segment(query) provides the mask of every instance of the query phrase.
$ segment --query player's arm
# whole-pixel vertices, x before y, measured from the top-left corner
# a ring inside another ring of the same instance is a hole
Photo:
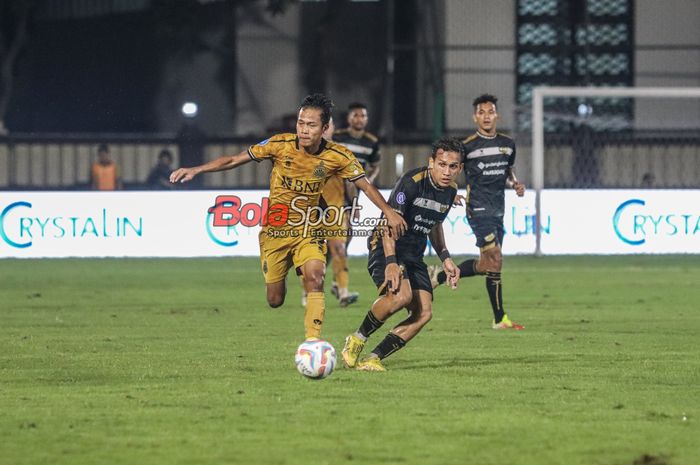
[[[401,272],[397,259],[396,254],[396,241],[395,237],[391,236],[386,226],[382,226],[379,230],[382,235],[382,243],[386,261],[385,272],[385,280],[380,289],[387,287],[389,292],[396,294],[400,290]]]
[[[431,230],[429,236],[430,241],[433,247],[436,251],[443,265],[443,268],[447,277],[446,283],[455,289],[460,275],[460,271],[451,258],[445,242],[443,226],[442,223],[437,223]]]
[[[515,174],[514,168],[511,165],[509,168],[509,173],[508,177],[506,181],[506,186],[509,188],[514,189],[519,197],[523,197],[524,193],[525,193],[526,187],[524,183],[519,182]]]
[[[393,209],[385,200],[379,191],[363,176],[363,177],[353,181],[354,185],[366,195],[369,200],[379,208],[387,219],[387,225],[390,229],[389,234],[393,235],[397,238],[403,235],[406,230],[407,225],[402,216]]]
[[[367,179],[370,183],[375,184],[375,181],[378,176],[380,172],[380,164],[378,161],[369,164],[366,174]]]
[[[349,201],[351,205],[354,205],[358,196],[358,190],[354,183],[347,181],[344,182],[345,190],[345,198]],[[354,223],[360,220],[360,208],[356,209],[352,208],[352,216],[351,221]]]
[[[230,156],[223,156],[198,166],[187,168],[179,168],[171,173],[170,178],[170,183],[185,182],[192,180],[197,175],[201,173],[214,172],[233,169],[249,162],[252,160],[248,151],[243,151],[236,155]]]

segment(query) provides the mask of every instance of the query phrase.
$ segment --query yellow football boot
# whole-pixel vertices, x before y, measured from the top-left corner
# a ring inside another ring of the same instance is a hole
[[[386,370],[381,361],[377,356],[371,356],[361,361],[357,364],[356,369],[362,371],[385,372]]]
[[[342,358],[346,367],[351,368],[355,367],[358,358],[365,345],[365,342],[354,334],[351,334],[346,337],[344,346],[341,353]]]

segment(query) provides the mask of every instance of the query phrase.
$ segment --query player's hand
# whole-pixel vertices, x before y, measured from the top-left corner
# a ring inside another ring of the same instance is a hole
[[[513,182],[513,189],[515,190],[518,197],[523,197],[525,192],[526,188],[525,184],[518,181]]]
[[[391,293],[396,294],[399,290],[401,279],[401,271],[400,266],[396,263],[388,263],[385,268],[385,278],[384,282],[381,287],[387,287],[387,293]]]
[[[453,202],[453,206],[461,206],[463,205],[463,201],[466,201],[466,197],[459,194],[457,194]]]
[[[358,224],[360,219],[360,209],[353,209],[352,212],[352,224]]]
[[[443,263],[443,268],[446,274],[446,280],[445,284],[453,289],[453,290],[457,288],[457,284],[459,280],[460,276],[460,269],[454,263],[451,258],[447,258]]]
[[[179,168],[171,173],[170,178],[170,182],[173,183],[181,182],[181,183],[189,181],[193,179],[198,173],[195,168]]]
[[[389,228],[389,234],[396,239],[402,236],[406,232],[407,225],[403,217],[398,213],[392,210],[386,216],[387,221],[387,225]]]

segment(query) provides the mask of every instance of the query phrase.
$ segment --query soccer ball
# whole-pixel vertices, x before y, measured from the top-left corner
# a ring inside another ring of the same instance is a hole
[[[322,379],[328,377],[333,371],[336,364],[336,353],[334,348],[328,341],[312,338],[314,339],[308,339],[298,346],[295,356],[295,361],[297,369],[300,373],[306,377],[314,379]]]

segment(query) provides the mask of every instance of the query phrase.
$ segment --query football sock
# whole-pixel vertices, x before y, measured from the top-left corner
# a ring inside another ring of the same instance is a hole
[[[347,257],[336,257],[332,262],[332,266],[334,277],[334,281],[337,282],[338,289],[348,288],[349,284],[349,277],[347,265]]]
[[[325,311],[325,297],[323,292],[308,292],[307,299],[307,304],[305,308],[304,322],[305,330],[305,338],[315,337],[316,338],[320,338]]]
[[[358,335],[366,340],[369,336],[382,326],[384,322],[377,319],[370,309],[368,312],[358,330]]]
[[[500,272],[487,272],[486,281],[486,286],[492,307],[495,323],[500,323],[505,313],[503,308],[501,274]]]
[[[407,343],[402,338],[390,332],[377,346],[372,352],[373,354],[377,355],[379,359],[383,359],[404,347]]]
[[[477,274],[476,267],[477,259],[469,259],[459,264],[458,266],[460,270],[460,278],[475,276]],[[446,274],[444,270],[437,274],[438,283],[441,284],[445,283],[446,279]]]

